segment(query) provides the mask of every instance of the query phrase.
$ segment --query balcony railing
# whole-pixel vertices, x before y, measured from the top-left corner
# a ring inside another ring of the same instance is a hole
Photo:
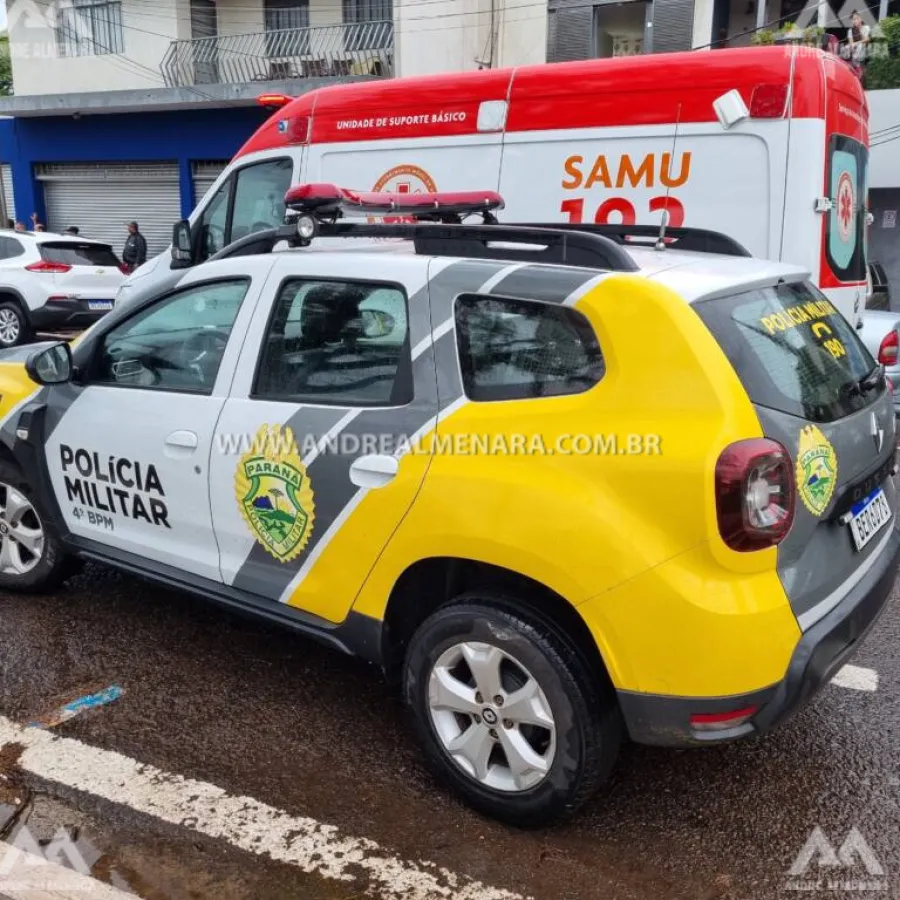
[[[357,75],[389,76],[393,74],[393,22],[380,21],[353,24],[277,30],[239,35],[220,36],[172,42],[160,67],[167,86],[174,87],[207,84],[237,84],[303,78],[321,78]]]

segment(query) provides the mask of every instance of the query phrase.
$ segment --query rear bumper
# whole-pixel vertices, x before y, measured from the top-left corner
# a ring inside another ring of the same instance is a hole
[[[115,300],[110,300],[111,306],[108,310],[90,310],[88,301],[82,300],[68,300],[57,302],[50,302],[41,307],[31,310],[29,315],[32,328],[37,331],[62,330],[84,328],[92,324],[112,310],[115,305]]]
[[[900,561],[900,528],[895,526],[878,562],[835,608],[804,632],[796,647],[783,680],[765,689],[743,695],[712,698],[693,698],[664,696],[618,691],[620,706],[631,738],[638,743],[662,746],[684,747],[726,742],[766,733],[807,704],[823,685],[827,683],[855,652],[880,615],[892,590]],[[747,722],[731,729],[712,732],[697,732],[690,725],[690,716],[700,713],[724,713],[745,709],[756,706],[759,711]]]

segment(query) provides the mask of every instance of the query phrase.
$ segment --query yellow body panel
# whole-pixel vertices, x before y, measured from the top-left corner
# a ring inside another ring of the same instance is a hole
[[[27,375],[23,362],[0,362],[0,420],[1,422],[16,405],[38,391],[40,387]]]
[[[759,420],[733,368],[695,312],[676,294],[643,278],[624,275],[605,279],[576,305],[595,329],[606,361],[606,375],[596,387],[579,395],[490,403],[467,403],[437,426],[442,445],[434,457],[420,493],[367,580],[353,608],[360,613],[382,619],[392,587],[406,568],[424,557],[462,557],[501,566],[541,582],[581,610],[619,688],[708,697],[752,690],[781,679],[800,632],[776,572],[776,549],[744,554],[731,551],[719,537],[713,490],[715,465],[721,451],[733,441],[762,436]],[[489,445],[512,448],[522,433],[551,453],[453,452],[477,434]],[[560,453],[576,435],[597,436],[604,453]],[[629,435],[659,438],[659,452],[628,453]],[[615,435],[615,453],[602,439]]]

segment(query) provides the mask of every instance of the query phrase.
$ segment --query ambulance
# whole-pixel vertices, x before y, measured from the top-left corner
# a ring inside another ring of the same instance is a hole
[[[849,320],[859,326],[866,295],[868,111],[865,93],[845,61],[818,50],[790,46],[652,55],[359,82],[316,89],[297,98],[263,94],[258,101],[278,109],[244,145],[189,218],[200,260],[248,234],[282,222],[285,211],[283,197],[292,183],[331,182],[361,190],[407,193],[492,189],[506,198],[505,222],[663,224],[726,232],[755,256],[803,266],[816,284]],[[119,297],[124,299],[140,284],[164,275],[172,259],[168,251],[144,265],[126,283]]]

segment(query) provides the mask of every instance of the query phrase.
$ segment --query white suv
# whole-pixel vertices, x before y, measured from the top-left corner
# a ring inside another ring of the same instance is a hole
[[[116,294],[125,277],[120,261],[109,244],[81,238],[42,232],[21,232],[0,229],[0,348],[28,342],[35,332],[77,330],[88,326],[113,308]]]

